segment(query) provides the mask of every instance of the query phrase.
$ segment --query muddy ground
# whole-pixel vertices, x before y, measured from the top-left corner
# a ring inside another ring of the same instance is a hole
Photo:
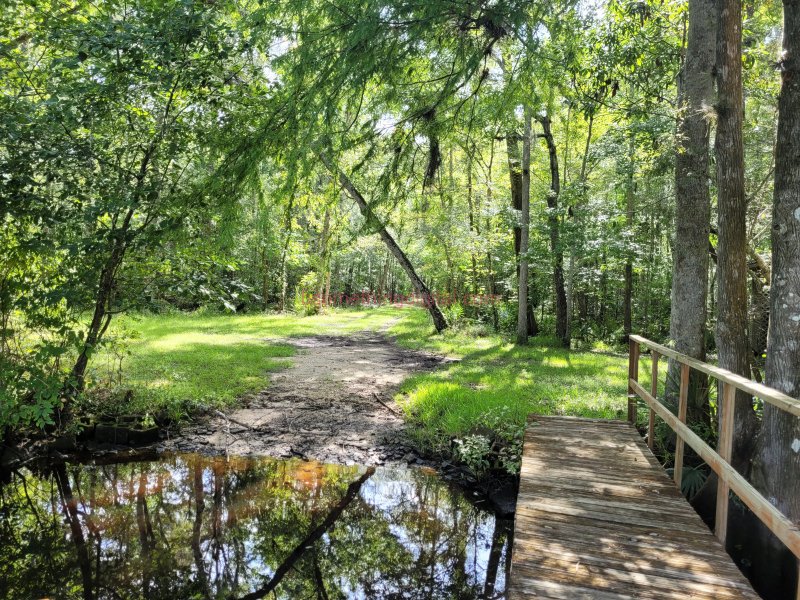
[[[402,462],[435,468],[444,478],[463,486],[479,502],[486,501],[500,515],[510,516],[514,511],[518,479],[502,474],[489,475],[479,480],[467,469],[445,457],[419,456],[406,435],[407,427],[400,409],[392,399],[403,380],[414,373],[432,370],[453,361],[442,356],[401,348],[383,332],[362,332],[347,336],[321,335],[288,340],[298,349],[288,368],[273,374],[267,389],[243,398],[237,407],[224,412],[212,411],[197,416],[178,431],[162,430],[162,440],[154,445],[134,448],[91,442],[63,449],[42,440],[18,447],[0,447],[0,480],[10,467],[15,468],[44,457],[105,462],[119,462],[147,457],[154,461],[161,452],[190,452],[285,458],[297,457],[329,463],[371,465]]]
[[[298,457],[332,463],[373,465],[391,461],[421,462],[407,445],[400,408],[391,400],[401,382],[412,373],[434,369],[449,360],[429,353],[400,348],[389,338],[380,332],[364,332],[348,336],[318,336],[298,338],[288,341],[299,350],[291,360],[291,367],[273,374],[268,389],[244,398],[238,408],[229,410],[224,414],[211,412],[191,426],[183,426],[180,436],[163,442],[163,450],[283,457]]]

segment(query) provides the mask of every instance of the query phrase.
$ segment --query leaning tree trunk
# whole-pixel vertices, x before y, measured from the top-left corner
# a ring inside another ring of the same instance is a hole
[[[526,106],[525,111],[525,121],[523,139],[521,209],[520,224],[520,251],[518,289],[519,296],[518,303],[517,344],[526,344],[528,340],[528,309],[529,305],[528,298],[528,265],[529,259],[528,254],[530,214],[530,192],[531,120],[530,111]]]
[[[82,348],[71,371],[69,380],[66,384],[64,390],[68,398],[83,391],[85,387],[85,377],[90,357],[101,341],[110,323],[112,315],[110,311],[110,306],[117,279],[117,274],[127,249],[128,241],[128,235],[134,211],[129,208],[120,227],[110,232],[109,253],[99,277],[93,312]],[[62,424],[70,419],[70,404],[66,403],[61,407],[60,418]]]
[[[436,330],[440,332],[447,328],[447,323],[433,295],[427,286],[417,274],[413,266],[403,251],[389,233],[384,225],[371,209],[363,196],[354,185],[349,178],[323,151],[318,154],[322,162],[331,173],[338,178],[341,185],[353,199],[359,207],[360,211],[369,224],[375,226],[381,238],[408,276],[415,290],[421,297],[425,306],[430,313]]]
[[[716,76],[717,90],[717,126],[715,142],[718,200],[717,293],[717,312],[716,343],[720,366],[744,377],[750,377],[750,367],[747,328],[748,309],[747,274],[746,206],[744,186],[744,157],[742,133],[744,107],[742,85],[742,31],[741,0],[718,0],[718,24]],[[733,466],[744,475],[748,476],[758,425],[750,394],[739,391],[735,400],[733,446],[731,458]]]
[[[782,80],[779,102],[773,206],[772,243],[772,277],[769,326],[765,378],[766,384],[796,398],[800,396],[800,1],[784,0],[783,52],[780,64]],[[758,442],[757,459],[754,469],[754,482],[764,495],[795,523],[800,523],[800,418],[765,403],[761,435]],[[779,554],[788,555],[775,543],[769,564],[777,568]]]
[[[559,221],[557,212],[560,189],[559,169],[557,151],[551,128],[551,121],[548,115],[536,116],[543,129],[543,136],[548,149],[551,180],[551,185],[547,198],[547,203],[549,211],[548,222],[550,231],[551,251],[553,255],[553,269],[555,300],[556,324],[556,336],[564,347],[570,347],[570,333],[567,326],[567,301],[564,277],[563,258],[563,252],[560,246],[560,240]]]
[[[708,248],[710,213],[709,172],[709,134],[708,109],[712,101],[714,76],[716,15],[714,0],[690,0],[686,56],[680,77],[679,110],[675,175],[676,216],[675,223],[675,241],[673,245],[673,277],[671,294],[670,337],[674,342],[677,351],[702,361],[705,357],[706,308],[708,276]],[[690,387],[691,394],[688,409],[688,421],[708,423],[707,395],[704,391],[707,379],[693,371]],[[678,364],[670,360],[667,394],[671,399],[677,397],[678,379]]]

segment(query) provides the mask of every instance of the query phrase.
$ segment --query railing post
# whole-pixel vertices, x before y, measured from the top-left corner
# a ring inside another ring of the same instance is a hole
[[[722,391],[719,406],[719,428],[718,453],[725,462],[730,463],[732,451],[735,405],[736,387],[726,382],[721,382]],[[724,547],[726,540],[729,503],[729,485],[719,478],[717,489],[715,530],[716,535]]]
[[[678,418],[681,423],[686,423],[690,374],[690,368],[686,363],[681,363],[680,388],[678,410]],[[676,433],[677,438],[676,443],[674,472],[674,481],[680,490],[682,486],[682,476],[684,449],[684,440]]]
[[[640,348],[638,341],[631,339],[629,341],[629,380],[638,381],[639,360]],[[635,425],[636,421],[636,412],[637,408],[636,401],[637,396],[629,383],[628,388],[628,421]]]
[[[651,376],[651,394],[655,400],[657,399],[658,377],[658,363],[661,355],[656,351],[652,349],[651,354],[652,359]],[[648,430],[648,446],[652,452],[654,447],[655,411],[651,408],[649,409]]]

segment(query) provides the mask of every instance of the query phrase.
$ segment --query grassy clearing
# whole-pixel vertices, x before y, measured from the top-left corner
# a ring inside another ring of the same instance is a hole
[[[597,418],[623,418],[626,407],[627,356],[585,351],[568,351],[551,345],[553,340],[535,338],[525,347],[516,346],[505,337],[484,332],[475,328],[448,331],[441,335],[433,335],[425,313],[415,310],[389,330],[403,346],[437,351],[462,360],[435,372],[415,375],[405,381],[397,398],[409,417],[417,426],[418,443],[432,449],[440,449],[452,439],[480,429],[490,414],[504,408],[505,417],[521,425],[528,414],[567,415]]]
[[[452,439],[479,430],[491,414],[503,409],[502,418],[521,425],[529,413],[558,414],[603,418],[621,418],[626,405],[627,358],[619,354],[558,349],[547,339],[534,339],[528,347],[518,347],[506,338],[475,327],[457,328],[440,335],[434,334],[426,312],[419,309],[385,307],[371,310],[334,310],[324,315],[310,316],[263,314],[239,315],[199,314],[176,314],[152,316],[129,316],[118,320],[112,333],[122,341],[116,348],[112,345],[95,358],[93,376],[99,388],[115,390],[106,406],[123,406],[128,413],[166,412],[173,418],[181,418],[199,406],[227,407],[242,395],[268,387],[269,372],[288,366],[294,349],[285,342],[290,337],[319,334],[342,335],[358,331],[384,329],[405,347],[432,351],[461,359],[432,373],[422,373],[405,380],[397,399],[413,424],[417,443],[427,450],[445,449]],[[112,402],[121,399],[129,389],[134,394],[124,402]],[[643,360],[642,380],[648,368]],[[116,367],[122,356],[122,370]]]
[[[398,309],[382,308],[373,311],[361,310],[334,311],[328,314],[306,317],[270,314],[228,315],[206,313],[126,316],[115,321],[110,337],[115,343],[109,344],[93,359],[91,376],[95,381],[97,390],[95,412],[100,406],[105,413],[165,413],[174,419],[180,419],[199,406],[225,407],[243,395],[267,387],[270,372],[289,366],[294,349],[282,340],[296,336],[319,334],[335,335],[380,328],[404,313]]]

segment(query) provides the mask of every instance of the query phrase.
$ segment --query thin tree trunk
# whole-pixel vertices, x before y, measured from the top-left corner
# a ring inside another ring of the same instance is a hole
[[[628,179],[626,189],[626,226],[629,238],[624,272],[623,326],[623,342],[627,342],[632,330],[632,303],[633,281],[633,252],[632,248],[633,242],[634,204],[635,197],[634,182],[634,141],[632,133],[629,140],[628,155],[629,162],[628,169]]]
[[[675,176],[676,213],[675,240],[673,247],[673,277],[671,293],[670,334],[677,351],[701,360],[705,359],[706,312],[708,279],[708,244],[710,215],[709,172],[709,135],[708,108],[712,103],[715,54],[716,13],[714,0],[690,0],[686,57],[679,79],[679,111]],[[690,422],[709,422],[705,378],[693,372],[690,388],[688,418]],[[671,360],[669,369],[667,395],[672,398],[676,397],[679,379],[677,362]]]
[[[716,343],[720,366],[745,377],[750,375],[747,327],[747,269],[746,206],[744,186],[744,155],[742,133],[744,108],[743,103],[741,29],[742,25],[741,0],[718,0],[717,62],[716,66],[717,98],[717,128],[715,142],[718,200],[717,293],[717,310]],[[749,465],[753,454],[758,423],[750,395],[740,391],[736,395],[732,461],[733,466],[745,476],[749,475]]]
[[[475,237],[472,239],[476,240],[480,236],[479,217],[476,215],[475,204],[473,197],[472,165],[473,159],[471,152],[467,158],[467,188],[468,214],[470,231]],[[474,249],[474,241],[470,242],[470,250],[472,274],[472,291],[473,295],[478,295],[478,284],[477,261]]]
[[[334,164],[324,152],[319,152],[320,159],[333,176],[338,177],[340,183],[357,204],[364,218],[371,224],[375,226],[381,238],[407,274],[415,290],[421,297],[425,306],[430,313],[436,330],[440,332],[447,328],[447,323],[432,293],[423,281],[417,274],[413,266],[403,251],[389,233],[386,228],[372,211],[365,199],[346,175],[338,166]]]
[[[574,329],[572,324],[575,314],[575,304],[578,304],[577,315],[578,319],[582,324],[586,319],[587,294],[585,290],[578,291],[575,284],[576,272],[585,264],[585,258],[580,258],[579,254],[583,248],[583,239],[579,249],[577,239],[570,247],[570,254],[567,275],[566,289],[567,297],[567,331],[571,333]],[[573,216],[577,231],[584,232],[584,227],[582,206],[586,201],[588,193],[588,155],[590,150],[593,133],[594,112],[590,112],[588,119],[586,140],[585,140],[579,175],[579,194],[575,212]]]
[[[526,344],[528,340],[528,321],[527,317],[528,307],[528,265],[529,259],[528,255],[530,214],[529,209],[530,185],[531,127],[531,117],[529,108],[525,106],[522,164],[522,187],[520,225],[520,253],[518,287],[518,309],[517,344]]]
[[[770,316],[765,377],[766,384],[796,398],[800,396],[800,279],[800,1],[784,0],[783,52],[780,64],[782,81],[779,103],[773,207],[772,240],[772,279],[770,303]],[[786,515],[796,523],[800,522],[800,419],[769,404],[765,404],[754,477],[757,487]],[[774,543],[770,563],[773,569],[777,569],[779,555],[787,556],[786,550],[778,550],[780,544]]]
[[[71,371],[70,380],[65,387],[68,392],[74,393],[83,391],[85,387],[85,374],[91,354],[100,342],[111,321],[110,305],[116,281],[117,274],[127,249],[129,232],[134,209],[129,209],[125,216],[121,225],[110,233],[110,248],[108,257],[101,272],[98,284],[94,309],[92,317],[82,349]],[[62,422],[69,420],[69,405],[65,405],[61,413]]]
[[[330,209],[326,207],[324,218],[323,227],[319,243],[319,251],[320,271],[319,276],[317,300],[320,310],[326,307],[324,300],[325,283],[328,269],[327,258],[328,260],[328,241],[330,225]]]
[[[520,151],[516,132],[509,132],[506,136],[506,144],[511,192],[512,209],[519,211],[522,205],[522,171]],[[520,267],[520,255],[521,229],[519,225],[515,225],[513,230],[514,238],[514,246],[517,275],[519,279]],[[528,315],[528,335],[537,335],[539,328],[533,310],[532,306],[529,306]],[[529,279],[533,275],[529,266]]]
[[[491,235],[492,229],[490,217],[487,214],[484,231],[488,241],[486,255],[487,263],[487,291],[490,297],[494,331],[498,331],[499,317],[494,297],[496,293],[495,279],[491,248]],[[487,205],[492,206],[492,170],[494,158],[494,138],[490,142],[490,156],[487,171],[487,187],[486,191]]]
[[[284,218],[284,226],[285,236],[282,249],[280,262],[281,286],[281,312],[286,310],[288,286],[288,275],[287,264],[288,248],[291,240],[292,232],[292,212],[294,200],[294,192],[293,190],[288,202]]]
[[[261,283],[262,305],[262,310],[266,310],[268,306],[269,290],[269,269],[266,246],[261,251],[261,263],[262,279]]]
[[[535,117],[544,130],[542,136],[546,143],[548,149],[549,157],[551,184],[547,199],[547,203],[549,211],[548,221],[550,232],[551,251],[553,256],[553,273],[555,300],[556,324],[556,336],[564,347],[570,347],[570,336],[567,327],[567,301],[564,277],[563,258],[563,251],[560,246],[560,240],[559,221],[557,213],[560,190],[560,184],[557,151],[551,128],[551,120],[547,114]]]

